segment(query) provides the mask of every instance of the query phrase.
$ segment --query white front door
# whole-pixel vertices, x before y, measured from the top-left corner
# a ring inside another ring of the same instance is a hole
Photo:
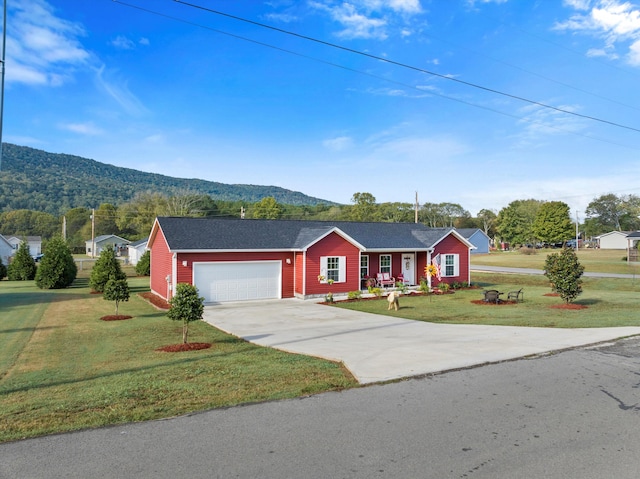
[[[416,285],[415,266],[415,254],[411,253],[403,253],[402,256],[402,272],[404,279],[405,284],[412,285]]]

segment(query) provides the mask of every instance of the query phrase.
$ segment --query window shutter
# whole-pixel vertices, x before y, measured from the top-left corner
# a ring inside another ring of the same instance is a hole
[[[454,276],[459,276],[459,256],[460,255],[456,254],[454,256],[453,254],[454,264]]]
[[[327,274],[327,266],[328,260],[327,262],[327,257],[320,257],[320,275],[326,278]]]
[[[340,256],[339,259],[339,279],[338,281],[342,283],[347,281],[346,280],[346,256]]]

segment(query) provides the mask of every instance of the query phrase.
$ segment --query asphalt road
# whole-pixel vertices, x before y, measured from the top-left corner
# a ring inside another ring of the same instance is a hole
[[[0,478],[7,478],[219,478],[571,478],[637,478],[640,467],[640,338],[633,338],[590,349],[578,349],[540,357],[506,362],[433,376],[296,399],[212,411],[171,419],[58,435],[0,445]]]
[[[500,273],[523,274],[543,275],[545,270],[526,268],[521,268],[497,266],[476,265],[475,267],[472,263],[470,267],[472,272],[474,271],[479,272],[496,272]],[[607,278],[613,278],[630,279],[634,280],[640,276],[633,274],[603,273],[593,272],[586,272],[582,275],[586,277]]]

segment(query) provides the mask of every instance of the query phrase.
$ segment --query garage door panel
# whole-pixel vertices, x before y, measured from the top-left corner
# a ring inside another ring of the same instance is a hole
[[[281,297],[281,261],[263,261],[260,262],[194,263],[194,283],[207,302],[217,302],[262,299],[277,299]]]

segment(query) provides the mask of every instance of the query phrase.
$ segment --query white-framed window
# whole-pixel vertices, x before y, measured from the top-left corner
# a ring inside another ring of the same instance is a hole
[[[459,276],[459,254],[442,254],[443,261],[441,270],[444,277],[454,277]]]
[[[335,282],[346,282],[346,257],[342,256],[326,256],[324,257],[320,257],[320,275],[325,279],[321,282],[326,282],[331,279]]]
[[[389,273],[391,276],[391,255],[385,255],[387,254],[383,255],[380,255],[380,263],[379,272],[382,273]]]
[[[369,256],[367,255],[362,255],[360,258],[360,276],[361,278],[365,278],[369,276]]]

